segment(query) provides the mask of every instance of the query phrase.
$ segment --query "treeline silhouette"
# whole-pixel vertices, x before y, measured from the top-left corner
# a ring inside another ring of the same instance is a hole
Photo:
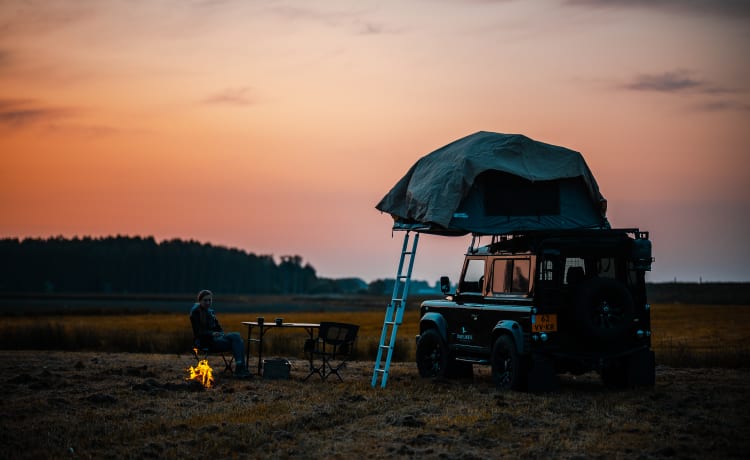
[[[175,239],[157,243],[153,237],[116,236],[99,238],[86,237],[69,239],[61,237],[45,239],[0,239],[0,292],[41,292],[56,293],[79,292],[106,293],[184,293],[207,287],[226,294],[285,294],[327,292],[336,292],[337,286],[333,280],[317,278],[315,269],[309,264],[304,264],[299,255],[282,256],[277,264],[272,255],[258,255],[240,250],[191,241]]]

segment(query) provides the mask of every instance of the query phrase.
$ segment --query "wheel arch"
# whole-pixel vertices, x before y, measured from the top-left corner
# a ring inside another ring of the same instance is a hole
[[[502,335],[507,335],[511,337],[515,344],[518,354],[523,355],[528,351],[524,349],[523,330],[518,322],[510,320],[500,320],[495,326],[492,333],[491,343],[494,343]]]
[[[427,312],[420,320],[420,334],[423,334],[426,330],[431,329],[436,329],[443,340],[447,343],[447,323],[444,317],[440,314],[436,312]]]

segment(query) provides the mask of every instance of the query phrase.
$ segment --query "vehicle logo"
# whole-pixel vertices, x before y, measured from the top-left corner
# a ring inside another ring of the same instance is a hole
[[[459,341],[471,342],[473,339],[473,335],[468,333],[469,331],[463,326],[461,326],[461,332],[458,334],[456,334],[456,339]]]

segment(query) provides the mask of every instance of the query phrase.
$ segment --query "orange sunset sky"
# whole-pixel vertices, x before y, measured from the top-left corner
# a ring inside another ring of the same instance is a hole
[[[391,219],[373,207],[418,158],[454,140],[480,130],[520,134],[582,152],[609,203],[609,218],[612,225],[650,230],[656,260],[650,281],[750,281],[750,50],[750,2],[713,0],[596,0],[232,1],[2,0],[0,8],[0,237],[137,235],[194,240],[277,256],[299,253],[321,276],[375,279],[395,276],[402,234],[391,235]],[[455,279],[470,238],[421,237],[413,277],[433,281],[445,273]]]

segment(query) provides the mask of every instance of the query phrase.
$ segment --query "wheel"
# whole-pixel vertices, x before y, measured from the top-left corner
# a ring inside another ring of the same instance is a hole
[[[436,329],[427,329],[421,336],[416,349],[416,358],[418,369],[420,376],[426,378],[445,377],[448,364],[448,357],[447,346],[442,338]]]
[[[491,357],[492,376],[495,383],[499,389],[508,390],[522,390],[525,386],[525,370],[521,358],[518,354],[514,340],[509,335],[501,335],[495,342],[493,346]]]
[[[609,342],[618,340],[626,334],[631,326],[634,309],[634,303],[630,293],[624,284],[614,279],[597,277],[586,281],[580,286],[576,300],[576,312],[577,322],[583,334],[601,342]]]

